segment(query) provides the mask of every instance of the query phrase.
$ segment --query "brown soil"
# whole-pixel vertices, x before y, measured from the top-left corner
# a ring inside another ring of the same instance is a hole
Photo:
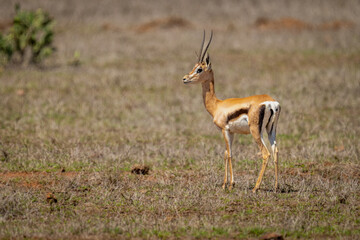
[[[189,28],[193,25],[190,22],[182,18],[176,17],[166,17],[168,18],[155,19],[137,26],[135,29],[136,32],[141,33],[162,29],[166,29],[181,28]]]
[[[356,24],[352,22],[347,20],[334,20],[336,21],[327,22],[323,23],[317,27],[319,28],[317,29],[324,30],[337,30],[347,28],[353,28],[355,25]]]
[[[94,177],[92,173],[66,172],[53,172],[49,173],[45,172],[4,172],[0,174],[0,185],[9,185],[22,188],[37,189],[44,189],[60,182],[72,180],[81,174],[88,175],[88,179]],[[118,177],[122,176],[128,178],[130,174],[141,175],[139,176],[144,183],[155,183],[168,181],[171,178],[175,177],[172,175],[164,174],[160,172],[154,173],[153,175],[149,175],[150,168],[146,166],[136,166],[129,172],[122,172],[117,175]],[[185,175],[188,176],[188,173],[184,172]]]
[[[103,23],[101,26],[101,29],[105,31],[109,31],[118,32],[122,30],[119,26],[113,24],[108,22],[105,22],[107,23]]]
[[[12,20],[2,20],[4,21],[0,21],[0,31],[2,31],[6,30],[10,28],[13,22]]]
[[[268,233],[264,235],[259,238],[259,240],[282,240],[284,239],[283,236],[277,233]]]
[[[323,24],[317,25],[305,22],[301,20],[289,17],[282,18],[278,19],[272,19],[261,17],[255,21],[254,25],[256,29],[263,30],[292,30],[296,31],[312,29],[321,30],[330,30],[334,31],[339,29],[352,28],[355,26],[355,23],[347,20],[337,20],[321,23]]]
[[[276,20],[275,20],[262,17],[257,19],[255,23],[255,27],[261,30],[299,30],[312,29],[311,25],[307,23],[297,19],[288,17],[287,18],[283,18]]]
[[[61,179],[71,179],[75,177],[78,173],[76,172],[54,172],[50,173],[44,172],[7,172],[3,173],[0,173],[0,183],[5,184],[10,184],[8,183],[15,184],[16,186],[35,189],[41,189],[45,187],[45,186],[49,184],[53,184],[55,182],[54,178]]]

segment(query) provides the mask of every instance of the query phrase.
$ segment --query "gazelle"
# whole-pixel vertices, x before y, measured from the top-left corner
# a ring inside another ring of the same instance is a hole
[[[261,151],[263,160],[261,170],[255,186],[252,192],[256,192],[260,185],[267,165],[270,154],[263,140],[263,132],[267,132],[273,155],[275,166],[275,191],[277,190],[278,182],[278,150],[276,144],[276,129],[281,109],[280,104],[268,95],[258,95],[242,98],[233,98],[222,100],[218,99],[215,94],[214,83],[214,75],[211,64],[209,55],[207,51],[212,39],[213,34],[211,31],[211,37],[204,51],[203,49],[205,38],[205,30],[197,62],[191,72],[183,77],[183,84],[202,83],[202,93],[205,107],[212,117],[215,125],[221,130],[226,143],[226,147],[224,159],[225,163],[225,171],[224,182],[222,186],[224,190],[227,184],[228,176],[228,167],[229,165],[230,179],[229,191],[234,185],[234,180],[232,166],[232,146],[233,138],[235,133],[242,134],[252,134]],[[205,53],[207,55],[204,62]]]

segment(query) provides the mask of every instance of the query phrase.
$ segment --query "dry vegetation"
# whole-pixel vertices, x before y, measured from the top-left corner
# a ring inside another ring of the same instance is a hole
[[[40,67],[22,68],[9,66],[0,70],[0,238],[92,239],[103,238],[222,238],[252,239],[275,231],[287,239],[355,239],[360,237],[360,171],[359,162],[360,108],[360,22],[358,1],[222,1],[189,1],[169,2],[165,0],[150,4],[144,1],[84,1],[38,1],[23,1],[22,7],[29,9],[40,7],[48,10],[57,21],[55,43],[58,52]],[[282,104],[282,113],[279,124],[278,142],[280,153],[280,193],[272,192],[274,165],[270,162],[262,187],[257,194],[251,194],[261,163],[257,148],[250,136],[237,136],[234,145],[234,169],[236,185],[232,192],[222,190],[224,141],[203,106],[200,86],[183,86],[181,78],[194,64],[203,28],[214,29],[215,35],[210,51],[214,68],[217,94],[218,98],[239,97],[264,93],[270,94]],[[0,20],[4,30],[13,14],[14,1],[0,1]],[[263,31],[259,24],[272,26]],[[296,28],[285,22],[290,19]]]

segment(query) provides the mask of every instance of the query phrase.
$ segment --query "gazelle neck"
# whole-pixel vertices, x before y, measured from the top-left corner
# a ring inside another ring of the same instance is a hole
[[[214,75],[212,69],[209,74],[210,74],[210,79],[202,84],[203,98],[205,107],[209,113],[213,116],[216,109],[216,106],[218,99],[216,98],[214,86]]]

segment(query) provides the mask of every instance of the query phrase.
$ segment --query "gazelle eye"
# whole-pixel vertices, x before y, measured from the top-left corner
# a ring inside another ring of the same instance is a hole
[[[202,68],[199,68],[197,71],[197,73],[201,73],[202,72]]]

